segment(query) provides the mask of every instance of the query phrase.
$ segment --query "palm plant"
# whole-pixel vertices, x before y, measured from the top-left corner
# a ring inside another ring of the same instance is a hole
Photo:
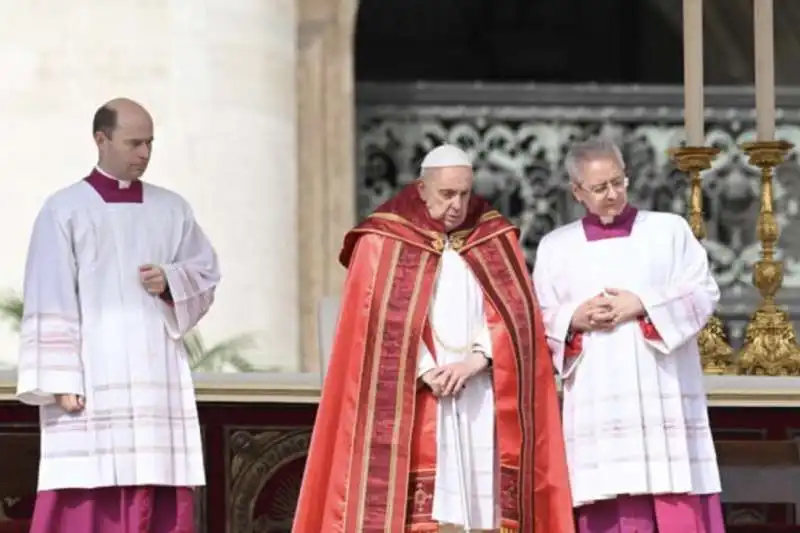
[[[255,343],[251,335],[240,335],[220,342],[209,348],[205,346],[202,337],[198,331],[190,331],[183,339],[185,349],[189,358],[192,371],[213,372],[218,372],[230,369],[240,372],[252,372],[257,369],[241,354],[245,351],[254,348]]]
[[[245,351],[254,348],[255,343],[251,335],[240,335],[223,341],[209,348],[205,346],[202,337],[198,331],[190,331],[183,339],[185,349],[190,361],[190,366],[193,371],[216,372],[231,370],[238,372],[252,372],[257,369],[241,354]],[[10,294],[0,299],[0,321],[5,321],[14,331],[19,332],[22,319],[24,306],[22,298],[15,294]]]
[[[14,331],[19,332],[23,314],[23,301],[20,297],[13,295],[8,295],[0,299],[0,319],[10,325]]]

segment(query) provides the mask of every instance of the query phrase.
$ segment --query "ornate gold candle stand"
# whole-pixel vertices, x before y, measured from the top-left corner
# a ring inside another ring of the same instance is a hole
[[[762,244],[762,257],[754,267],[753,282],[763,298],[762,303],[752,316],[746,329],[745,340],[738,362],[738,372],[745,375],[792,376],[800,375],[800,349],[797,344],[795,331],[787,313],[776,305],[775,297],[783,282],[783,264],[775,259],[775,249],[779,236],[779,230],[773,210],[773,182],[774,168],[782,163],[793,144],[783,141],[766,141],[743,144],[742,149],[749,157],[750,164],[759,168],[761,172],[761,204],[757,227],[758,236]]]
[[[702,172],[711,168],[712,159],[719,153],[719,149],[710,147],[681,147],[669,152],[678,169],[689,175],[690,193],[688,219],[693,232],[697,239],[702,241],[706,236],[706,230],[703,215]],[[698,344],[705,373],[719,375],[734,371],[733,351],[726,337],[722,320],[714,313],[698,337]]]

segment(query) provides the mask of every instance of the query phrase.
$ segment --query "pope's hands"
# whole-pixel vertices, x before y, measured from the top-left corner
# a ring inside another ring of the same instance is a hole
[[[486,369],[488,365],[488,359],[481,353],[477,352],[473,352],[471,356],[463,361],[444,365],[430,370],[421,376],[422,381],[429,387],[435,396],[440,397],[451,396],[460,392],[464,387],[469,379]]]
[[[76,413],[83,410],[85,406],[85,401],[83,397],[75,394],[56,394],[54,395],[56,403],[67,413]]]
[[[156,296],[160,295],[166,290],[167,286],[166,278],[164,272],[159,266],[147,264],[139,267],[139,276],[141,284],[149,294]]]

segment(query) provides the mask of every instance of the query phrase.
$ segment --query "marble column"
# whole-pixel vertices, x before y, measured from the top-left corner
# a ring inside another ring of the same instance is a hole
[[[185,0],[121,2],[75,0],[68,2],[13,2],[0,8],[4,29],[0,36],[0,103],[3,183],[0,195],[0,215],[3,225],[3,260],[0,264],[0,289],[20,290],[28,237],[34,216],[46,195],[86,175],[96,159],[91,133],[91,116],[99,104],[118,95],[141,101],[153,114],[156,125],[154,157],[145,179],[180,192],[192,203],[196,216],[218,249],[224,276],[215,307],[199,329],[210,345],[242,333],[254,333],[260,345],[249,357],[258,367],[300,368],[300,312],[298,280],[298,207],[305,203],[298,199],[297,116],[297,7],[294,0]],[[333,160],[324,162],[327,174],[348,171]]]
[[[298,147],[300,259],[301,343],[303,370],[318,371],[320,360],[317,335],[317,306],[322,296],[339,294],[345,273],[337,261],[343,235],[354,225],[356,212],[355,147],[355,99],[353,61],[353,48],[357,0],[297,0],[299,25],[298,39],[297,87],[299,142]]]

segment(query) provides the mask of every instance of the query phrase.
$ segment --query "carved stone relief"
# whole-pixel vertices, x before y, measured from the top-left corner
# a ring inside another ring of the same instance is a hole
[[[228,439],[229,476],[228,493],[230,503],[228,533],[290,533],[311,433],[309,429],[284,428],[276,427],[255,429],[241,428],[229,430]]]

